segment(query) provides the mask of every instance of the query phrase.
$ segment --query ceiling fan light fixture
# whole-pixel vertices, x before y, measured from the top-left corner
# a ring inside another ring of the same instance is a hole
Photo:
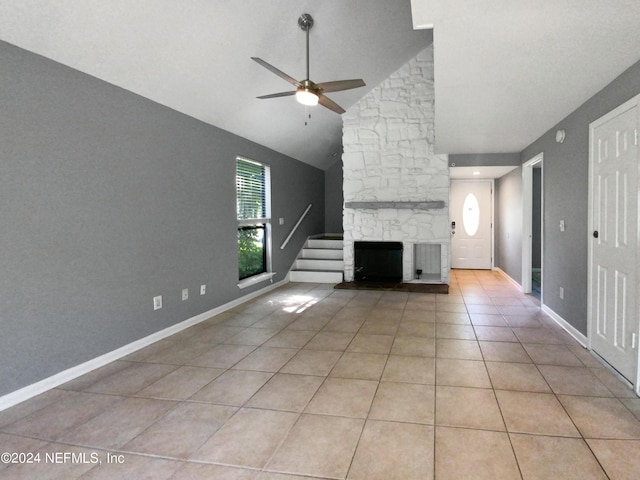
[[[295,91],[290,91],[258,96],[259,99],[267,99],[291,96],[295,95],[298,102],[306,106],[314,106],[318,104],[339,114],[345,113],[344,109],[330,99],[324,94],[328,92],[336,92],[365,86],[365,82],[361,79],[342,80],[326,82],[317,84],[309,79],[309,31],[313,24],[313,18],[308,14],[303,14],[298,20],[298,25],[306,34],[306,80],[299,81],[266,62],[258,57],[251,57],[251,59],[270,71],[296,87]]]
[[[314,106],[318,104],[319,99],[318,95],[311,91],[301,88],[296,91],[296,98],[298,102],[304,105],[310,106]]]

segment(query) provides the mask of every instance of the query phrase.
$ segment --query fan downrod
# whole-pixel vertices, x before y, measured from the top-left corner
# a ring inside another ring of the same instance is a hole
[[[310,80],[309,67],[309,32],[314,23],[312,16],[308,13],[304,13],[299,17],[298,22],[300,29],[304,31],[306,35],[306,76],[304,80],[300,81],[288,75],[277,68],[258,57],[251,57],[251,59],[297,88],[295,90],[256,97],[260,99],[276,98],[295,95],[298,101],[305,105],[314,105],[319,104],[328,109],[340,114],[345,113],[345,110],[326,96],[325,93],[337,92],[365,86],[365,82],[361,79],[340,80],[320,83],[316,83]]]
[[[299,27],[304,31],[308,32],[309,28],[310,30],[314,23],[313,17],[309,14],[305,13],[299,17],[298,22]]]

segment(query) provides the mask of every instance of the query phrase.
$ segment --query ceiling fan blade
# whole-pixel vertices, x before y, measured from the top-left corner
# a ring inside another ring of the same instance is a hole
[[[323,93],[328,92],[334,92],[346,90],[356,88],[362,87],[366,85],[362,79],[354,79],[350,80],[344,80],[325,82],[316,85],[321,88]]]
[[[288,92],[283,92],[265,95],[256,97],[256,98],[261,99],[277,98],[279,97],[292,96],[296,94],[296,91],[286,91]]]
[[[273,66],[261,59],[257,57],[251,57],[251,59],[269,70],[273,73],[277,75],[297,87],[301,87],[301,83],[296,80],[292,77]]]
[[[319,97],[318,103],[327,108],[339,114],[345,113],[345,110],[336,103],[324,95],[320,94]]]

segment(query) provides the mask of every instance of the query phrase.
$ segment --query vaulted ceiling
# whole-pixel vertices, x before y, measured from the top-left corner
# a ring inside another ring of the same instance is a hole
[[[292,97],[260,100],[256,96],[295,89],[291,85],[251,60],[252,55],[259,57],[298,80],[305,78],[305,32],[298,27],[298,17],[305,12],[311,14],[316,22],[310,32],[310,77],[317,82],[357,78],[363,78],[367,87],[329,94],[330,98],[346,109],[431,43],[431,31],[412,29],[410,0],[267,0],[0,0],[0,39],[62,63],[206,122],[318,167],[326,168],[336,161],[342,148],[342,121],[340,115],[321,107],[304,107]]]
[[[412,0],[414,24],[416,28],[433,28],[434,44],[436,114],[435,118],[436,150],[442,153],[485,153],[520,152],[640,59],[640,0],[490,0],[480,1],[456,0]]]
[[[502,0],[471,2],[467,0],[229,0],[0,0],[0,39],[52,59],[315,166],[327,169],[341,151],[342,117],[324,108],[302,106],[290,97],[259,101],[256,96],[288,90],[292,86],[250,59],[254,55],[301,81],[305,75],[305,35],[296,22],[301,13],[310,13],[316,21],[310,33],[311,77],[316,82],[363,77],[367,87],[328,95],[346,109],[428,45],[435,41],[436,149],[442,153],[519,152],[634,63],[640,59],[640,2],[634,0],[537,0],[533,2]]]

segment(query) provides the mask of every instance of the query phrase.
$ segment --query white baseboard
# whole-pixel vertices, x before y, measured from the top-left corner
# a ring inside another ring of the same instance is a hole
[[[580,332],[549,307],[545,305],[541,306],[542,311],[546,314],[558,324],[562,328],[584,347],[587,348],[588,342],[587,337]]]
[[[88,361],[53,375],[42,380],[0,397],[0,411],[1,411],[38,395],[112,362],[163,339],[253,299],[289,282],[288,276],[283,280],[273,284],[227,303],[195,316],[126,345]]]
[[[541,307],[542,311],[545,313],[583,346],[587,349],[587,337],[580,332],[549,307],[543,304]],[[522,291],[522,286],[501,269],[497,267],[493,269],[501,274],[509,281],[521,291]]]
[[[522,292],[522,288],[521,284],[516,281],[500,268],[498,267],[494,267],[493,270],[496,271],[502,275],[511,283],[521,292]]]

